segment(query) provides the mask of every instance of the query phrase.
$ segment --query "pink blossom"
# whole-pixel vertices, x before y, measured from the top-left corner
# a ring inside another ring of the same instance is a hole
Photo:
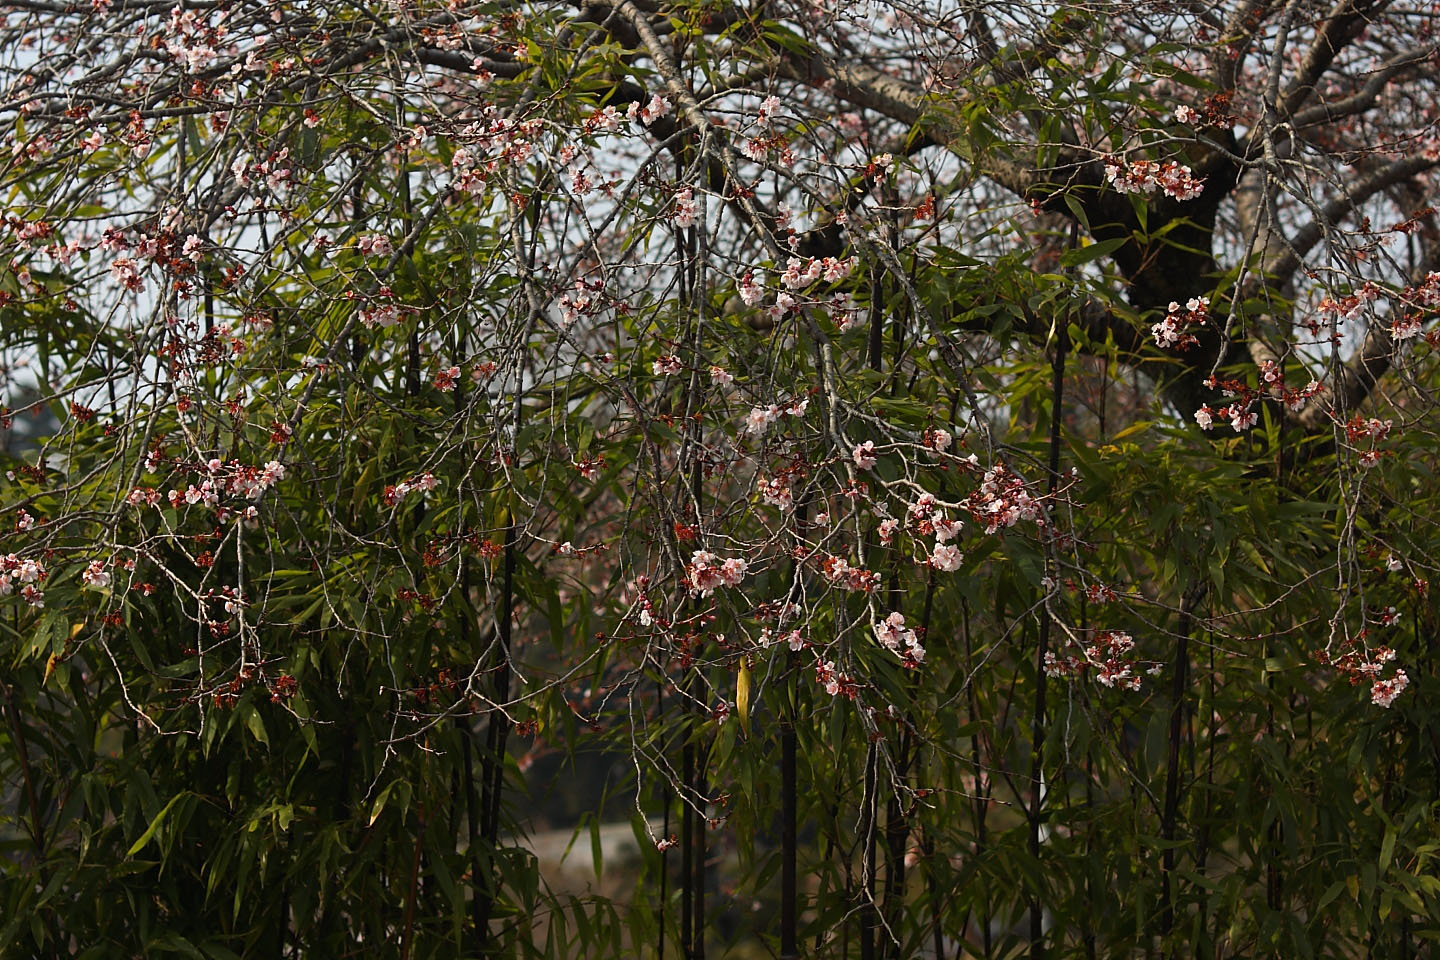
[[[713,553],[703,550],[697,550],[692,556],[691,562],[687,565],[685,578],[693,595],[701,597],[709,596],[719,586],[736,586],[742,581],[747,571],[747,563],[742,559],[735,558],[723,560]]]
[[[877,464],[874,441],[865,441],[854,448],[852,455],[856,467],[861,470],[870,470]]]
[[[794,309],[797,303],[796,299],[788,293],[782,291],[777,294],[775,304],[766,311],[771,317],[778,320]]]
[[[638,102],[632,102],[629,107],[627,113],[630,119],[639,119],[647,126],[669,113],[671,106],[668,100],[658,94],[654,94],[648,104],[642,107]]]
[[[1167,195],[1179,200],[1189,200],[1199,196],[1203,190],[1203,182],[1194,178],[1190,167],[1174,161],[1160,163],[1144,159],[1129,162],[1113,157],[1106,160],[1105,169],[1107,180],[1118,193],[1151,194],[1158,188]]]
[[[1393,677],[1389,680],[1376,679],[1372,684],[1371,695],[1372,703],[1383,708],[1389,708],[1396,698],[1406,689],[1409,684],[1408,676],[1403,669],[1397,669]]]
[[[108,587],[111,581],[111,575],[105,571],[103,561],[95,560],[89,563],[81,576],[82,580],[87,587],[99,590]]]
[[[758,487],[762,501],[767,504],[777,506],[783,510],[788,511],[793,508],[793,494],[788,482],[779,477],[759,480]]]
[[[763,280],[758,282],[754,272],[747,272],[742,278],[738,286],[738,292],[742,300],[747,306],[753,305],[764,297]]]
[[[943,452],[949,448],[953,439],[950,433],[942,429],[925,430],[922,439],[923,445],[938,452]]]
[[[1250,409],[1248,404],[1244,405],[1237,403],[1232,405],[1230,417],[1232,429],[1238,433],[1255,425],[1258,421],[1258,413]]]
[[[780,412],[779,406],[771,405],[767,407],[754,407],[746,417],[746,431],[754,435],[763,435],[771,423],[778,419]]]
[[[120,257],[113,261],[110,267],[110,272],[113,279],[122,284],[129,290],[139,290],[143,285],[138,262],[132,258]]]
[[[917,666],[925,659],[925,652],[916,630],[907,627],[904,616],[899,611],[890,613],[884,620],[873,623],[873,630],[878,642],[887,649],[903,658],[906,666],[913,667]]]
[[[891,153],[883,153],[872,158],[867,169],[867,175],[879,182],[895,170],[897,164]]]
[[[362,255],[371,256],[387,256],[392,253],[393,249],[390,239],[383,235],[369,235],[360,237],[357,243],[357,248]]]
[[[946,572],[953,572],[959,569],[963,559],[963,555],[958,548],[952,545],[937,545],[930,558],[930,564],[936,569]]]
[[[672,223],[677,227],[683,229],[691,227],[695,224],[698,208],[692,188],[687,187],[676,193],[674,210],[672,214]]]
[[[859,259],[853,256],[848,258],[836,258],[826,257],[821,262],[823,270],[823,278],[830,283],[841,280],[850,275]]]

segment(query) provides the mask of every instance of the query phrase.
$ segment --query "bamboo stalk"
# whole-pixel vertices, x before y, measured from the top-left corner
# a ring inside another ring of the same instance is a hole
[[[1040,853],[1044,796],[1043,754],[1046,735],[1047,692],[1046,659],[1049,649],[1052,621],[1048,601],[1041,603],[1039,633],[1036,657],[1036,691],[1031,729],[1031,794],[1029,814],[1029,850],[1031,857],[1038,862]],[[1060,438],[1063,397],[1065,356],[1068,344],[1068,330],[1063,321],[1056,324],[1057,343],[1052,362],[1052,397],[1049,448],[1049,464],[1048,494],[1052,504],[1059,478]],[[1029,929],[1030,955],[1034,960],[1042,960],[1046,955],[1043,933],[1043,919],[1039,891],[1035,890],[1031,896]]]

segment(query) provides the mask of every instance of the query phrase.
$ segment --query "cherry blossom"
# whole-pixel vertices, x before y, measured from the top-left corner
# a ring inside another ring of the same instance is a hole
[[[637,101],[631,103],[627,114],[631,120],[638,118],[647,126],[670,112],[671,106],[668,100],[658,94],[654,94],[649,102],[642,107]]]
[[[929,563],[936,569],[946,572],[953,572],[959,569],[963,560],[963,555],[958,548],[952,545],[937,545],[931,555]]]
[[[686,569],[686,578],[692,594],[701,597],[709,596],[716,589],[721,586],[738,586],[743,580],[747,571],[747,562],[739,558],[723,559],[709,551],[700,550],[695,551]]]
[[[1372,684],[1371,691],[1371,702],[1377,706],[1388,709],[1394,701],[1409,686],[1409,677],[1403,669],[1397,669],[1390,679],[1375,679]]]
[[[103,561],[96,560],[89,563],[81,575],[83,583],[88,587],[99,590],[107,588],[111,581],[111,576],[106,570]]]
[[[1116,191],[1123,194],[1151,194],[1158,188],[1166,195],[1178,200],[1189,200],[1198,197],[1203,192],[1204,182],[1194,178],[1190,167],[1174,161],[1157,162],[1144,159],[1128,162],[1118,158],[1111,158],[1106,161],[1105,168],[1107,179]]]
[[[671,219],[675,226],[682,229],[686,229],[695,225],[698,211],[698,204],[695,199],[693,189],[688,187],[677,192]]]

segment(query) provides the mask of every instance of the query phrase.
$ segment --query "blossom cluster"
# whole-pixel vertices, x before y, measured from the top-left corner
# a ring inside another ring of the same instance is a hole
[[[672,223],[678,228],[687,229],[695,225],[698,212],[698,203],[696,202],[693,189],[688,186],[676,192],[673,210],[671,216]]]
[[[1394,674],[1388,679],[1378,678],[1372,681],[1371,696],[1372,703],[1383,708],[1389,708],[1396,698],[1407,688],[1409,683],[1408,676],[1403,669],[1397,668]]]
[[[962,521],[948,519],[933,494],[924,493],[908,506],[906,520],[917,536],[935,535],[936,543],[924,563],[943,572],[954,572],[960,568],[964,556],[957,546],[947,543],[957,537],[963,526]],[[879,524],[879,533],[882,544],[889,546],[899,525],[893,518],[887,518]]]
[[[40,561],[28,558],[22,558],[12,553],[0,557],[0,596],[11,595],[18,588],[23,598],[32,606],[44,607],[44,594],[41,586],[48,577],[48,573]]]
[[[820,560],[820,572],[827,582],[842,589],[870,594],[879,586],[880,574],[875,571],[853,566],[842,557],[827,555]]]
[[[1003,527],[1012,527],[1021,520],[1033,521],[1040,526],[1044,526],[1043,505],[1026,490],[1024,481],[1002,463],[998,463],[983,475],[981,487],[962,503],[978,523],[983,523],[986,535],[993,534]]]
[[[1258,413],[1253,409],[1254,401],[1252,397],[1226,405],[1223,405],[1213,409],[1207,404],[1201,406],[1193,416],[1202,430],[1210,431],[1216,419],[1224,420],[1229,418],[1233,431],[1240,433],[1258,423]]]
[[[1377,418],[1366,418],[1358,414],[1345,423],[1347,438],[1352,445],[1368,439],[1373,442],[1385,439],[1393,427],[1393,420],[1388,419],[1383,421]]]
[[[1141,690],[1143,678],[1140,674],[1142,662],[1134,658],[1135,642],[1130,634],[1120,631],[1106,631],[1097,634],[1093,641],[1079,650],[1079,654],[1058,655],[1052,652],[1045,654],[1045,673],[1052,677],[1083,677],[1086,673],[1093,672],[1095,680],[1105,687],[1133,691]],[[1144,672],[1154,674],[1159,672],[1159,665],[1152,663]]]
[[[1406,298],[1422,308],[1436,310],[1440,310],[1440,271],[1430,271],[1420,284],[1406,290]]]
[[[89,562],[81,575],[82,581],[86,587],[99,590],[108,587],[111,581],[111,576],[105,569],[105,563],[100,560],[94,560]]]
[[[854,256],[847,258],[788,258],[786,270],[780,275],[780,282],[784,289],[777,292],[774,302],[764,310],[772,320],[777,321],[804,305],[790,291],[798,291],[820,280],[833,283],[845,279],[852,271],[858,259]],[[809,302],[837,322],[843,330],[848,328],[853,310],[848,293],[838,292],[827,299]],[[737,292],[743,303],[751,307],[765,298],[765,281],[763,272],[751,270],[744,273],[737,284]]]
[[[671,105],[667,99],[655,93],[651,98],[649,102],[643,106],[637,102],[632,102],[627,111],[627,117],[633,120],[638,119],[648,127],[656,120],[668,114],[671,109]]]
[[[759,644],[763,647],[769,647],[777,643],[785,643],[791,652],[799,652],[807,646],[807,642],[802,632],[797,628],[781,634],[777,634],[768,627],[761,629],[759,637]]]
[[[738,558],[722,559],[715,554],[704,550],[698,550],[693,553],[690,563],[686,565],[685,578],[692,594],[701,597],[709,596],[717,588],[723,586],[738,586],[743,580],[747,571],[747,561]]]
[[[952,434],[944,429],[928,428],[922,433],[922,446],[941,454],[949,448],[953,440]]]
[[[822,278],[828,282],[837,282],[846,278],[853,270],[858,260],[857,256],[846,258],[837,258],[831,257],[802,259],[794,257],[788,258],[786,271],[781,275],[781,283],[789,289],[794,290],[805,287]]]
[[[1184,351],[1200,343],[1192,330],[1206,325],[1208,319],[1209,297],[1191,297],[1182,309],[1179,303],[1173,301],[1169,304],[1165,318],[1151,327],[1151,333],[1160,347]]]
[[[1352,686],[1365,682],[1370,683],[1372,704],[1388,709],[1409,684],[1409,679],[1405,670],[1397,666],[1392,675],[1387,678],[1382,676],[1387,664],[1396,661],[1396,652],[1388,646],[1381,646],[1372,650],[1366,649],[1356,640],[1346,639],[1340,653],[1333,656],[1324,650],[1315,651],[1315,656],[1318,662],[1332,666],[1342,675],[1348,677]]]
[[[1277,360],[1265,359],[1258,364],[1259,386],[1254,388],[1239,380],[1210,377],[1203,382],[1207,388],[1220,390],[1222,395],[1234,402],[1213,408],[1208,404],[1202,405],[1193,416],[1203,430],[1211,430],[1216,420],[1229,420],[1234,431],[1241,432],[1257,424],[1259,415],[1254,408],[1258,401],[1268,396],[1279,401],[1292,413],[1300,411],[1310,399],[1322,391],[1322,383],[1312,379],[1303,389],[1294,389],[1286,386],[1283,366]]]
[[[1379,297],[1380,288],[1372,282],[1367,281],[1355,292],[1337,299],[1327,296],[1320,301],[1317,308],[1321,314],[1341,320],[1352,320],[1359,316],[1366,304],[1373,302]]]
[[[188,505],[201,504],[212,508],[217,506],[223,496],[242,496],[254,501],[285,477],[285,466],[278,461],[271,460],[262,467],[241,464],[237,459],[226,463],[213,457],[199,469],[207,476],[198,483],[190,483],[183,491],[174,487],[163,496],[173,510]],[[147,487],[139,486],[132,489],[126,501],[132,506],[155,505],[161,500],[160,491]],[[159,466],[158,458],[153,455],[146,462],[147,469],[153,470]]]
[[[1110,157],[1105,162],[1106,177],[1117,192],[1124,194],[1151,194],[1158,188],[1166,195],[1181,201],[1197,198],[1203,192],[1204,182],[1194,177],[1190,167],[1174,161],[1159,162],[1147,160],[1140,160],[1127,162],[1120,158]]]
[[[1418,312],[1404,312],[1398,311],[1391,323],[1391,337],[1397,341],[1403,341],[1419,335],[1422,330],[1426,312],[1440,310],[1440,272],[1431,271],[1420,284],[1406,288],[1402,296],[1403,302],[1418,308]]]
[[[828,694],[832,696],[845,696],[852,699],[856,697],[858,690],[857,684],[848,674],[837,669],[834,661],[822,661],[817,658],[816,669],[816,682],[822,685]]]
[[[795,475],[793,471],[783,469],[774,476],[766,478],[762,477],[757,480],[757,486],[762,502],[778,507],[782,510],[787,512],[793,509],[794,505],[793,493],[791,484]]]
[[[1377,445],[1390,434],[1393,426],[1393,420],[1387,419],[1383,421],[1377,418],[1366,418],[1358,414],[1345,423],[1347,439],[1353,448],[1361,444],[1368,444],[1368,448],[1360,451],[1358,462],[1362,468],[1370,468],[1378,464],[1382,454]]]
[[[178,5],[172,8],[165,30],[164,44],[166,52],[189,73],[200,73],[213,64],[220,55],[219,46],[226,41],[227,30],[223,23],[226,13],[220,12],[219,19],[223,22],[212,26],[207,15],[203,20],[201,13],[194,9],[183,9]]]
[[[417,477],[399,484],[386,486],[383,495],[383,501],[386,506],[395,506],[401,500],[413,492],[429,492],[435,490],[439,484],[438,480],[432,473],[426,472]]]
[[[773,135],[746,138],[741,142],[740,150],[747,158],[757,161],[763,160],[773,151],[779,151],[779,165],[788,168],[793,167],[798,158],[790,144],[789,138],[783,134],[771,134]]]
[[[457,137],[465,143],[451,155],[450,165],[454,188],[466,194],[477,195],[484,192],[491,178],[503,165],[520,166],[530,161],[535,151],[534,141],[543,128],[543,122],[535,118],[519,121],[505,115],[491,104],[482,109],[480,118],[464,126]]]
[[[295,172],[289,161],[289,147],[282,147],[277,151],[267,155],[262,159],[256,159],[252,156],[239,156],[232,162],[231,172],[240,186],[255,188],[263,184],[272,194],[283,195],[295,181]]]
[[[809,398],[803,398],[783,406],[775,404],[754,407],[746,417],[745,428],[748,433],[757,436],[763,435],[771,424],[776,422],[782,415],[797,417],[803,417],[808,407]]]
[[[359,319],[366,328],[390,328],[402,322],[407,311],[394,301],[391,287],[385,286],[376,291],[374,296],[366,300],[360,311]]]
[[[583,317],[588,317],[608,302],[604,295],[604,282],[589,281],[584,278],[575,278],[574,283],[575,295],[566,294],[561,296],[557,302],[560,309],[561,321],[567,328]]]
[[[873,623],[874,634],[881,645],[902,658],[905,666],[911,668],[917,668],[925,660],[925,651],[921,643],[917,630],[907,627],[903,614],[893,611],[884,619]]]

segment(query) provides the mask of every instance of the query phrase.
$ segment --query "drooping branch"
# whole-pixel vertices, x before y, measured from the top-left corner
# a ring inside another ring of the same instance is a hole
[[[1288,278],[1302,266],[1302,259],[1334,229],[1337,224],[1377,194],[1419,174],[1440,167],[1440,156],[1431,157],[1421,153],[1396,160],[1378,169],[1321,207],[1321,214],[1299,230],[1290,238],[1287,250],[1270,271],[1276,278]]]

